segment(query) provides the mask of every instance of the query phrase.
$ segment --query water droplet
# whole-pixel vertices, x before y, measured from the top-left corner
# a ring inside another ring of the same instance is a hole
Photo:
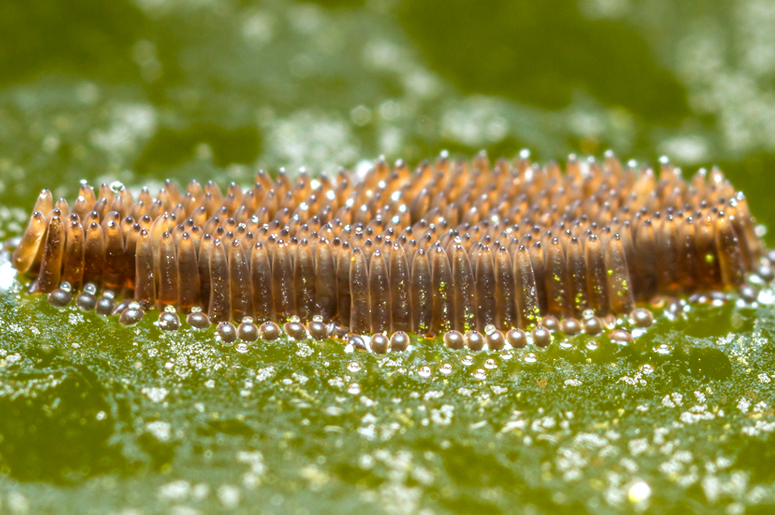
[[[525,354],[523,360],[527,363],[534,363],[537,361],[537,357],[534,353],[530,352],[530,353]]]
[[[642,481],[637,481],[629,488],[628,493],[628,498],[631,503],[636,504],[646,501],[650,497],[651,493],[651,488],[646,482]]]
[[[772,305],[775,301],[775,292],[770,289],[764,289],[760,291],[758,298],[758,302],[765,305]]]
[[[489,324],[485,326],[484,330],[485,334],[489,334],[488,335],[494,332],[494,331],[498,329],[492,324]]]
[[[235,345],[235,350],[238,352],[243,354],[248,352],[249,348],[247,344],[243,343],[239,343]]]
[[[591,309],[586,309],[582,314],[583,318],[586,319],[591,319],[595,317],[595,312]]]
[[[671,347],[667,344],[662,343],[664,344],[661,344],[655,349],[657,353],[658,353],[662,355],[666,355],[671,353]]]
[[[484,367],[491,370],[497,368],[498,365],[494,359],[487,359],[484,363]]]
[[[475,378],[480,381],[482,381],[486,379],[486,373],[484,369],[477,369],[473,374],[474,378]]]
[[[564,341],[560,342],[559,347],[564,350],[568,350],[573,348],[574,347],[572,343],[568,340],[562,340]]]
[[[448,363],[444,363],[444,364],[440,366],[439,370],[442,374],[447,375],[451,374],[453,370],[453,366],[452,365]]]
[[[589,350],[593,351],[598,349],[598,342],[593,340],[586,343],[586,348]]]
[[[360,371],[362,367],[360,363],[353,361],[354,362],[350,362],[347,366],[348,371],[352,373],[356,373]]]
[[[466,355],[461,358],[461,363],[466,366],[471,366],[474,362],[474,357],[470,355]]]
[[[361,393],[361,388],[359,384],[357,383],[352,383],[347,387],[347,392],[352,395],[357,395]]]
[[[640,372],[646,375],[648,375],[654,372],[654,367],[649,364],[645,364],[640,367]]]
[[[432,371],[430,367],[428,366],[421,366],[418,371],[418,375],[423,378],[427,378],[431,376]]]

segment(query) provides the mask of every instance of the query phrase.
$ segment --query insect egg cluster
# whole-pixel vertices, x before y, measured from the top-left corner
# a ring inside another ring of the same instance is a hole
[[[178,330],[183,313],[189,326],[202,329],[215,322],[222,341],[276,339],[284,332],[294,338],[350,337],[377,352],[407,348],[410,334],[441,337],[449,348],[549,346],[553,332],[598,334],[611,328],[610,338],[625,341],[632,338],[626,330],[614,329],[616,316],[628,316],[633,326],[648,327],[654,319],[644,307],[654,300],[738,290],[744,299],[757,293],[746,281],[750,273],[771,281],[772,268],[743,194],[736,191],[719,169],[700,170],[687,180],[666,160],[657,172],[646,166],[624,165],[610,152],[603,161],[568,159],[564,171],[554,162],[539,167],[524,153],[514,160],[500,159],[493,163],[482,152],[469,161],[451,159],[444,153],[434,161],[423,161],[413,170],[400,160],[392,167],[380,158],[362,178],[342,171],[333,176],[258,172],[250,189],[231,183],[224,192],[213,182],[191,181],[184,190],[168,180],[155,196],[145,187],[135,196],[120,184],[92,187],[83,182],[73,204],[42,191],[12,257],[13,267],[31,277],[29,292],[48,295],[50,303],[63,307],[73,299],[81,309],[119,317],[120,324],[135,325],[149,310],[157,309],[160,329]]]

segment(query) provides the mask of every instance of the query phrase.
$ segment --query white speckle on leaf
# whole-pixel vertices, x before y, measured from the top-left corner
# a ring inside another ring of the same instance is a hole
[[[169,391],[165,388],[155,387],[144,387],[141,391],[153,402],[157,403],[163,401],[167,395]]]
[[[146,429],[158,440],[164,442],[169,441],[171,434],[171,427],[169,423],[161,421],[155,421],[146,424]]]

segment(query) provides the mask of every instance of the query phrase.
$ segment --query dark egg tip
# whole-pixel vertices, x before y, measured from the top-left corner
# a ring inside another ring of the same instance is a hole
[[[648,309],[644,308],[637,308],[631,312],[630,317],[633,323],[637,327],[642,328],[646,328],[651,326],[654,322],[654,317],[652,313]]]
[[[775,272],[772,266],[768,264],[760,264],[756,269],[756,274],[764,281],[768,283],[772,282],[775,278]]]
[[[141,306],[137,303],[131,303],[123,310],[119,316],[119,324],[126,326],[131,326],[139,323],[142,319],[145,313]]]
[[[541,325],[547,330],[551,332],[555,332],[560,330],[560,323],[557,317],[553,315],[546,315],[541,320]]]
[[[513,348],[518,349],[525,348],[528,342],[526,333],[521,329],[513,328],[508,330],[506,334],[506,339]]]
[[[370,343],[370,347],[371,351],[377,354],[384,354],[388,351],[390,344],[390,340],[383,333],[378,333],[371,337]]]
[[[485,341],[489,349],[497,351],[503,349],[505,346],[506,341],[505,336],[502,331],[495,329],[485,333]]]
[[[320,341],[327,339],[329,336],[329,326],[321,321],[313,320],[307,324],[307,330],[311,338]]]
[[[307,329],[303,324],[298,321],[288,321],[283,326],[283,330],[288,336],[297,340],[302,340],[308,337]]]
[[[177,331],[180,327],[180,320],[178,314],[173,310],[166,310],[160,314],[158,318],[158,327],[165,331]]]
[[[186,323],[193,328],[202,330],[210,327],[211,323],[207,314],[201,311],[193,311],[187,315],[186,319]]]
[[[282,332],[281,328],[276,323],[271,321],[268,321],[261,324],[259,328],[259,333],[262,339],[268,341],[272,341],[277,339],[281,336]]]
[[[464,335],[464,340],[467,348],[472,351],[479,351],[483,349],[485,342],[485,340],[481,333],[475,330],[468,330]]]
[[[545,327],[541,325],[535,327],[531,332],[532,339],[534,344],[539,347],[544,348],[551,344],[552,340],[552,333]]]
[[[112,314],[116,304],[113,294],[109,292],[107,292],[97,300],[95,308],[95,312],[99,315],[104,316],[108,316]]]
[[[758,297],[758,292],[755,286],[748,284],[744,284],[739,287],[738,292],[739,297],[746,303],[751,304],[757,301]]]
[[[73,297],[72,292],[68,289],[64,289],[60,287],[48,294],[47,299],[50,305],[58,308],[62,308],[67,306],[71,301]]]
[[[240,340],[248,342],[252,342],[256,341],[259,337],[259,329],[250,317],[245,317],[242,321],[237,328],[237,334]]]
[[[232,343],[236,341],[238,336],[237,334],[237,330],[231,322],[225,321],[223,322],[219,322],[216,329],[216,333],[223,343]]]
[[[665,312],[673,316],[676,316],[682,312],[683,308],[680,301],[675,298],[667,298],[665,304]],[[727,294],[723,292],[710,292],[709,297],[712,299],[723,301],[729,300]]]
[[[560,324],[560,331],[568,336],[574,336],[578,334],[583,330],[581,324],[578,319],[572,318],[567,318],[562,320]]]
[[[625,345],[633,342],[634,340],[632,334],[626,330],[622,329],[615,329],[609,333],[609,338],[611,341],[620,345]]]
[[[465,343],[463,335],[458,331],[454,330],[450,330],[445,333],[443,337],[443,341],[446,347],[453,350],[459,350],[465,348]]]
[[[599,335],[605,328],[603,323],[601,319],[597,316],[593,316],[583,319],[582,324],[584,333],[593,336]]]
[[[390,347],[392,352],[402,352],[408,349],[410,343],[410,339],[407,333],[403,331],[397,331],[392,334],[390,341]]]
[[[88,312],[94,310],[97,304],[97,300],[96,296],[90,293],[83,291],[76,296],[76,305],[81,311]]]
[[[611,330],[615,329],[617,325],[617,318],[614,314],[610,313],[605,315],[600,318],[603,324],[604,328]]]

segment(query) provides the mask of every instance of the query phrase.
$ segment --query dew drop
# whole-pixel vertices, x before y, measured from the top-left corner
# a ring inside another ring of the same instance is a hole
[[[537,361],[537,357],[534,353],[530,352],[530,353],[525,354],[523,358],[526,363],[534,363]]]
[[[667,344],[662,343],[664,344],[661,344],[655,349],[657,353],[663,355],[667,355],[671,353],[671,347]]]
[[[418,371],[418,375],[423,378],[428,378],[430,377],[432,372],[430,367],[428,366],[421,366]]]
[[[775,301],[775,292],[768,288],[768,289],[760,291],[758,300],[760,304],[764,304],[766,306],[772,305]]]
[[[484,363],[484,367],[487,369],[494,369],[498,366],[495,360],[493,359],[487,359]]]
[[[486,373],[484,369],[477,369],[473,374],[474,378],[480,381],[482,381],[486,379]]]
[[[441,373],[445,375],[447,375],[451,374],[453,370],[453,366],[449,363],[445,363],[440,366],[439,371]]]
[[[654,372],[654,368],[652,365],[648,364],[644,364],[639,369],[642,374],[648,375]]]
[[[470,355],[466,355],[461,358],[461,363],[466,366],[471,366],[474,362],[474,357]]]
[[[597,342],[593,340],[586,343],[586,348],[591,351],[597,350],[598,348],[599,347]]]
[[[238,352],[243,354],[248,352],[249,348],[247,344],[243,343],[239,343],[235,345],[235,350]]]
[[[362,367],[360,363],[353,361],[354,362],[350,362],[347,366],[348,371],[352,373],[356,373],[360,371]]]
[[[347,392],[352,395],[357,395],[361,393],[361,388],[359,384],[357,383],[351,383],[347,388]]]

